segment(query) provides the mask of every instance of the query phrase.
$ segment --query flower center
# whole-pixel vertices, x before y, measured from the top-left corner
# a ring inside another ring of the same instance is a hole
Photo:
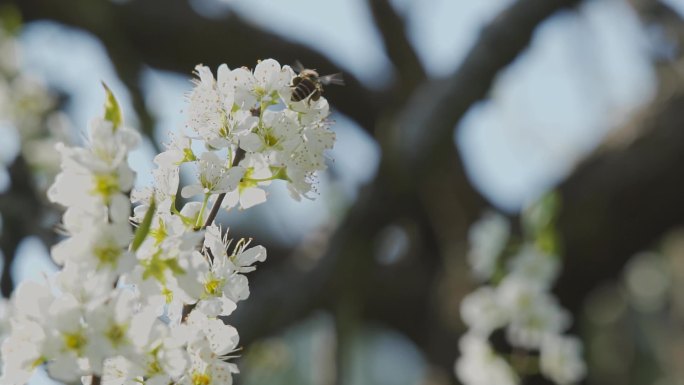
[[[64,344],[67,350],[73,351],[79,354],[83,349],[86,345],[87,341],[85,337],[81,331],[71,333],[65,333],[63,336]]]
[[[207,385],[211,384],[211,378],[209,375],[195,372],[192,376],[192,385]]]
[[[94,177],[94,186],[91,192],[95,194],[100,195],[104,200],[106,204],[109,204],[112,195],[119,191],[119,184],[118,175],[114,174],[95,174]]]
[[[115,266],[118,259],[122,252],[120,248],[110,245],[102,247],[94,249],[94,253],[98,260],[100,266],[108,264],[114,266]]]

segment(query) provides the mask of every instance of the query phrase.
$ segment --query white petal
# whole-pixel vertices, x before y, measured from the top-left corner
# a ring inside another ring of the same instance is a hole
[[[249,188],[240,192],[240,204],[243,209],[246,209],[262,203],[266,201],[266,193],[263,189],[257,188]]]
[[[195,185],[188,185],[183,187],[181,191],[181,193],[182,197],[187,198],[204,193],[204,189],[202,186],[198,184],[193,184]]]

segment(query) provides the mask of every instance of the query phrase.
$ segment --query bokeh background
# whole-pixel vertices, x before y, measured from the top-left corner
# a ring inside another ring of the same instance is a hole
[[[521,209],[548,191],[556,190],[563,202],[557,220],[565,267],[554,292],[574,316],[573,330],[583,338],[589,369],[588,384],[684,384],[684,233],[677,229],[684,221],[684,0],[151,0],[0,0],[0,17],[3,27],[0,62],[4,72],[0,102],[0,179],[1,249],[3,257],[2,292],[7,297],[16,283],[55,270],[47,251],[59,239],[53,230],[59,219],[59,208],[49,205],[43,196],[58,163],[51,148],[55,141],[82,142],[89,118],[100,113],[104,95],[100,82],[106,82],[122,102],[128,123],[143,132],[146,141],[130,160],[141,186],[151,183],[152,158],[170,133],[184,129],[185,98],[195,64],[253,66],[258,59],[273,57],[285,65],[300,61],[324,74],[343,72],[347,86],[326,88],[338,139],[315,201],[293,202],[281,185],[271,186],[269,202],[249,211],[224,213],[218,218],[237,236],[248,236],[269,249],[269,258],[250,278],[252,295],[229,320],[239,329],[243,346],[239,384],[307,384],[432,385],[457,383],[452,369],[464,327],[458,316],[459,300],[476,286],[465,261],[469,227],[488,207],[503,211],[515,223]],[[54,383],[39,372],[31,384]]]

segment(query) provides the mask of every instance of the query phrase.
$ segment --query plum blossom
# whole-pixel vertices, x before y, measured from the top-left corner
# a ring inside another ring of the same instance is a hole
[[[540,352],[539,369],[541,373],[558,384],[567,384],[580,381],[587,371],[581,356],[581,342],[575,338],[562,335],[571,325],[571,316],[560,304],[550,290],[560,271],[560,260],[558,256],[548,254],[539,249],[536,243],[527,240],[513,252],[505,252],[509,236],[509,223],[499,214],[487,213],[482,219],[474,224],[470,231],[471,249],[468,256],[474,274],[478,279],[491,281],[489,285],[482,286],[464,297],[461,306],[461,317],[469,329],[460,342],[461,355],[456,364],[457,377],[466,385],[489,384],[517,384],[520,380],[504,357],[498,354],[488,342],[490,335],[497,330],[504,330],[507,344],[516,349],[520,354]]]
[[[43,284],[25,282],[18,287],[12,299],[9,335],[2,344],[3,366],[1,384],[25,384],[38,366],[46,366],[49,376],[67,382],[94,383],[97,378],[103,385],[160,385],[175,384],[230,385],[239,368],[229,360],[237,356],[238,331],[224,321],[250,293],[247,275],[266,259],[266,249],[249,239],[230,240],[227,233],[213,223],[219,207],[247,209],[268,199],[265,189],[281,179],[298,199],[315,189],[316,174],[325,169],[325,152],[333,146],[335,136],[327,119],[330,109],[324,98],[306,105],[290,102],[294,71],[272,59],[260,61],[253,72],[245,67],[232,70],[221,64],[215,77],[208,67],[197,65],[195,87],[188,97],[188,135],[179,134],[154,158],[153,185],[133,190],[136,175],[127,163],[129,154],[140,142],[140,134],[125,125],[119,104],[106,86],[105,113],[91,121],[85,146],[57,144],[61,170],[47,193],[50,200],[66,208],[61,222],[66,237],[51,249],[51,257],[62,269]],[[180,166],[196,168],[197,180],[180,187]],[[179,190],[184,198],[202,197],[201,201],[180,202],[175,198]]]

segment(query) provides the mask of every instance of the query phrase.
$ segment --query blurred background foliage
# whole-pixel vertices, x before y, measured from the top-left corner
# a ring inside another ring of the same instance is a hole
[[[272,57],[287,65],[299,61],[325,74],[343,71],[348,85],[327,88],[338,140],[315,202],[292,203],[281,185],[271,189],[269,202],[246,213],[234,211],[220,217],[235,236],[250,236],[269,249],[269,259],[252,275],[251,296],[229,320],[240,331],[243,350],[241,384],[454,384],[453,363],[458,354],[457,340],[464,328],[458,316],[459,300],[476,285],[465,262],[468,227],[491,205],[517,220],[520,210],[554,188],[552,228],[535,229],[545,247],[561,250],[565,267],[554,292],[575,317],[574,331],[583,336],[589,367],[586,383],[684,385],[684,232],[678,229],[684,221],[684,63],[682,59],[684,1],[678,0],[319,0],[0,0],[2,26],[0,104],[0,203],[3,263],[2,292],[7,297],[16,283],[54,269],[48,257],[60,208],[48,205],[43,196],[58,163],[51,146],[57,141],[80,143],[89,117],[98,115],[103,98],[100,82],[105,81],[121,99],[128,123],[142,131],[146,141],[130,160],[142,186],[150,183],[151,160],[169,133],[184,128],[184,98],[194,64],[253,66],[257,59]],[[39,375],[32,383],[47,384],[51,381]]]

